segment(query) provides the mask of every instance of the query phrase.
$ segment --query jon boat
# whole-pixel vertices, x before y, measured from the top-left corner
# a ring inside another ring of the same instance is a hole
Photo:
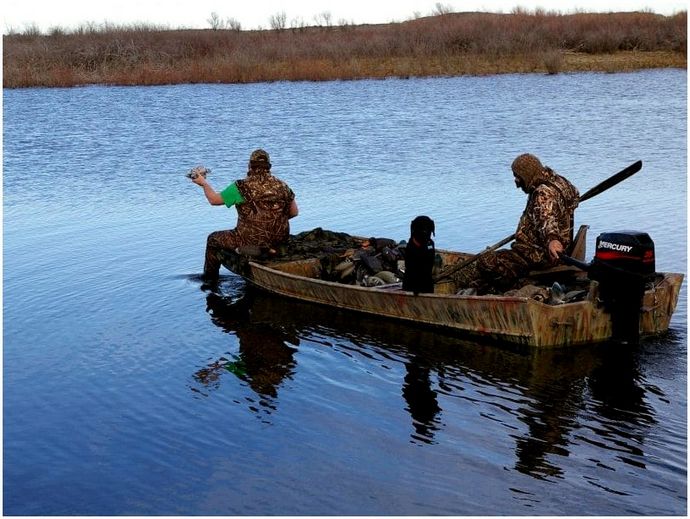
[[[278,258],[263,260],[242,254],[239,250],[220,254],[223,265],[259,288],[271,293],[303,301],[439,328],[464,337],[538,348],[574,346],[615,340],[612,316],[600,298],[600,282],[588,279],[587,272],[576,266],[560,266],[549,270],[530,273],[533,283],[547,287],[559,280],[565,284],[575,281],[585,289],[579,300],[557,304],[523,295],[456,295],[457,289],[452,280],[437,282],[434,294],[415,294],[401,290],[400,283],[375,287],[352,285],[322,279],[322,263],[318,254],[298,259],[282,260]],[[684,274],[656,271],[646,283],[639,308],[639,337],[655,336],[667,331],[677,303]],[[584,261],[587,226],[581,226],[569,255],[576,260]],[[467,253],[437,250],[446,269],[473,256]]]

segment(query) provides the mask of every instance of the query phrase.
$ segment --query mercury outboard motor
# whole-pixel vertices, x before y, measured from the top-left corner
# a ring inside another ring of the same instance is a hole
[[[654,243],[647,233],[632,231],[604,232],[597,237],[595,257],[587,269],[590,278],[599,281],[600,294],[605,310],[611,314],[614,340],[637,343],[639,339],[639,325],[640,311],[646,284],[655,277],[655,264]]]

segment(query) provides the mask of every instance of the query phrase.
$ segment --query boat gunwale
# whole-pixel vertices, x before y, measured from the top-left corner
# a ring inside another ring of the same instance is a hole
[[[346,289],[385,294],[389,294],[402,295],[408,297],[416,297],[465,300],[486,300],[508,302],[531,302],[550,307],[554,305],[547,305],[531,298],[522,296],[480,295],[469,295],[426,293],[420,293],[415,296],[413,292],[401,290],[386,292],[387,285],[371,287],[357,285],[353,285],[295,274],[274,268],[269,264],[262,264],[250,261],[249,264],[252,268],[258,268],[261,270],[267,270],[278,275],[298,280],[306,280],[311,283],[319,284],[327,286],[334,286]],[[282,263],[282,264],[301,263],[312,262],[314,259],[308,259]],[[580,303],[581,301],[571,303],[563,303],[568,305]],[[251,281],[251,277],[247,277]]]
[[[294,274],[275,267],[280,265],[284,265],[316,262],[314,258],[264,264],[252,261],[247,262],[250,267],[277,273],[278,275],[299,280],[306,280],[311,283],[320,284],[327,286],[335,286],[352,290],[360,290],[365,292],[384,293],[416,297],[467,300],[486,300],[506,302],[524,302],[531,303],[548,308],[567,307],[582,304],[591,305],[591,301],[583,300],[551,305],[526,296],[510,296],[490,294],[482,295],[424,293],[414,294],[408,291],[385,292],[390,285],[384,285],[369,287],[358,285],[354,285]],[[681,283],[685,276],[683,273],[660,271],[655,273],[661,276],[660,281],[654,285],[653,289],[670,276],[682,276]],[[241,276],[250,281],[254,282],[250,276]]]

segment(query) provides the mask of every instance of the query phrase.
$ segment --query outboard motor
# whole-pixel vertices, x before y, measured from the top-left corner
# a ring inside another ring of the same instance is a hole
[[[599,281],[601,299],[607,312],[611,314],[614,339],[623,342],[637,343],[639,339],[639,325],[640,311],[646,284],[655,277],[655,264],[654,243],[647,233],[632,231],[605,232],[597,236],[595,257],[587,269],[590,278]]]

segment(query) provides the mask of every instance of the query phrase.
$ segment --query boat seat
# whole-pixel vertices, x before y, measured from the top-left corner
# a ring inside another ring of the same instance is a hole
[[[558,277],[562,276],[583,274],[585,272],[579,268],[574,266],[564,265],[559,265],[546,269],[534,270],[529,272],[527,277],[534,278],[540,278],[554,276]]]

